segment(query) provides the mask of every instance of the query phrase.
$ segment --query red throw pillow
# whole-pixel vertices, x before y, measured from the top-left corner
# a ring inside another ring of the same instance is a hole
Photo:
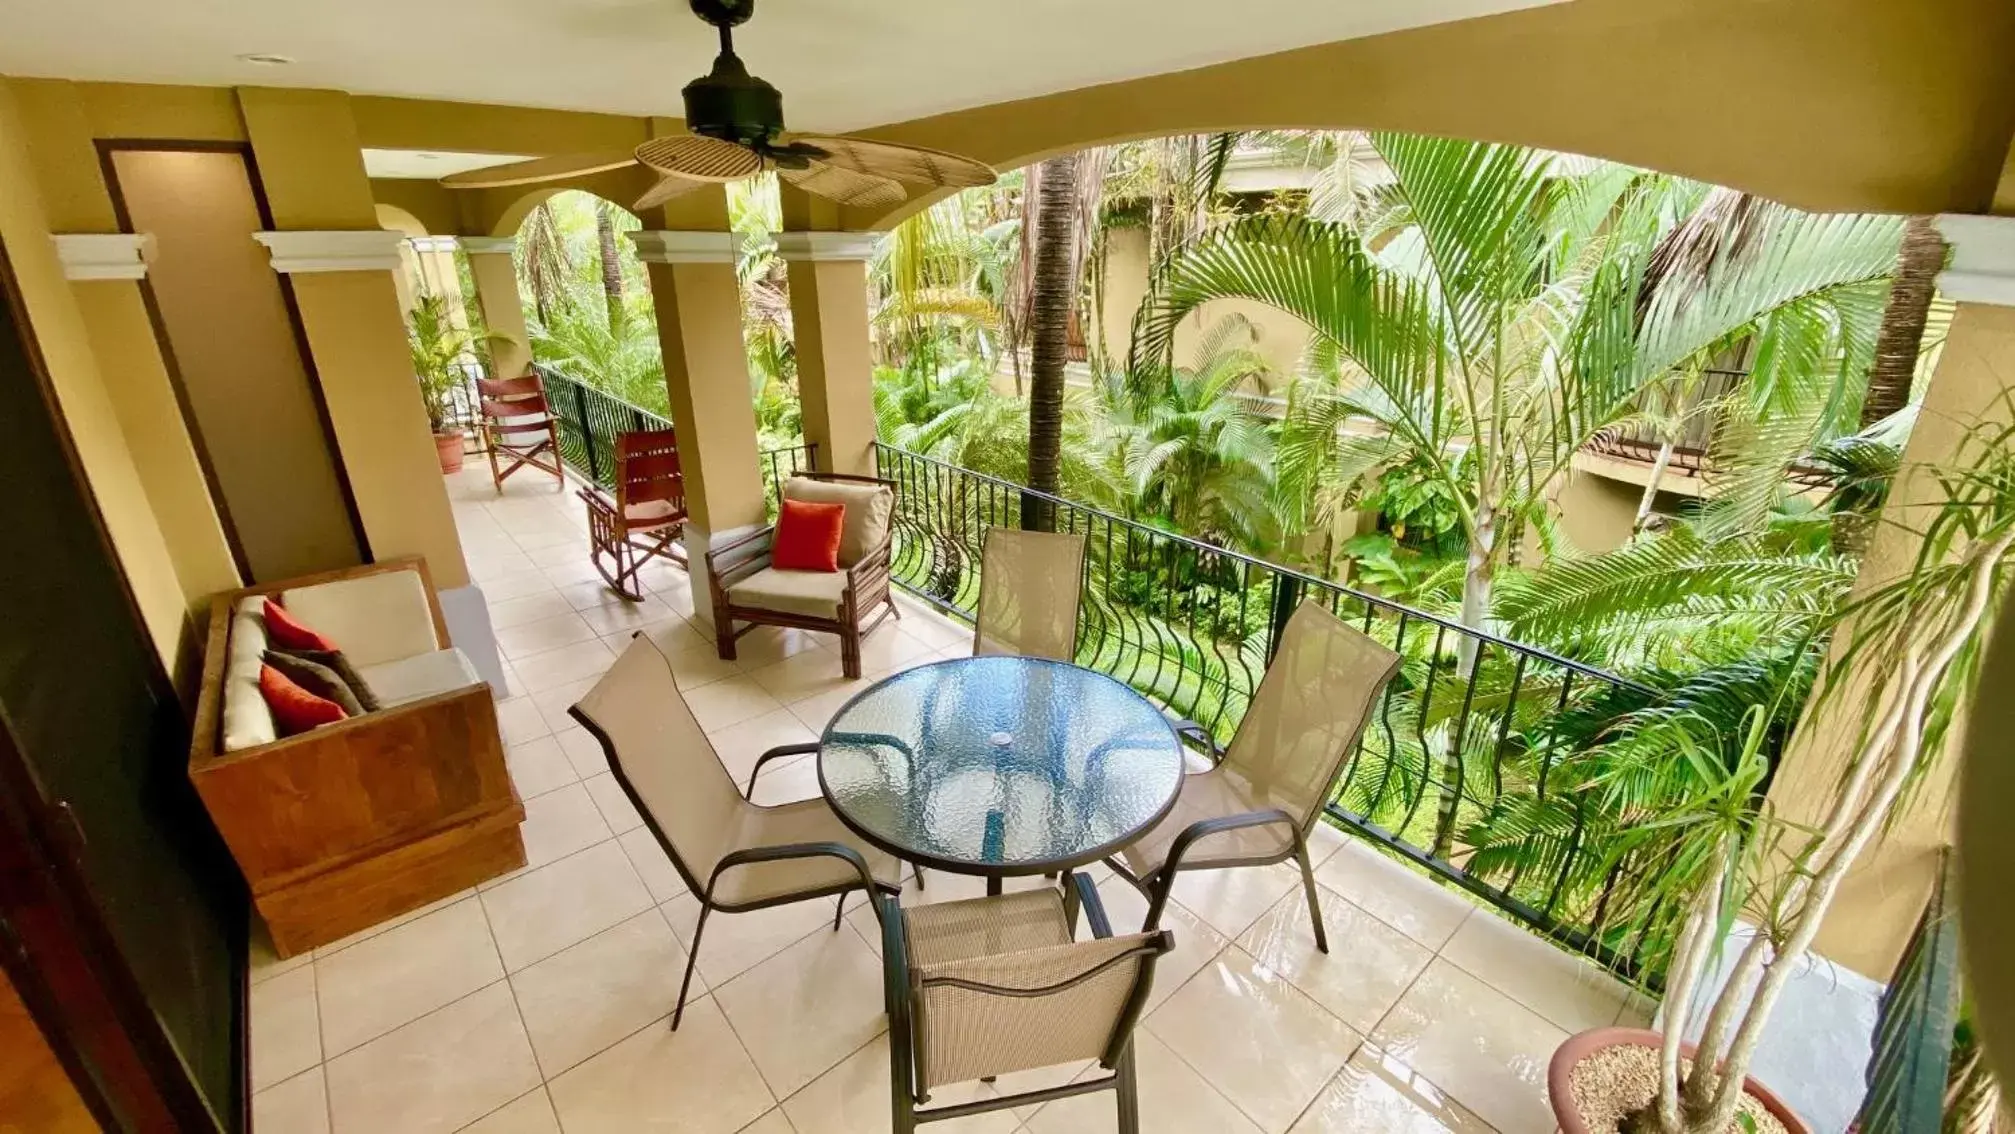
[[[340,649],[335,643],[321,634],[295,620],[280,604],[269,597],[264,600],[263,614],[269,643],[279,648],[291,650],[319,650],[334,651]]]
[[[813,571],[830,573],[838,570],[838,556],[844,521],[845,505],[841,503],[821,503],[783,499],[773,541],[772,564],[776,569]]]
[[[274,718],[277,733],[283,737],[296,735],[322,725],[347,719],[349,714],[337,703],[311,693],[270,665],[262,665],[259,680],[260,691]]]

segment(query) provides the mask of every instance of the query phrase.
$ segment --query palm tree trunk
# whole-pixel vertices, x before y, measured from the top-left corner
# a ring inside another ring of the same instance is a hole
[[[1669,436],[1663,442],[1651,468],[1633,523],[1632,534],[1642,533],[1653,514],[1656,497],[1675,450],[1675,443]]]
[[[617,249],[617,241],[611,205],[606,202],[597,202],[596,219],[602,281],[607,303],[607,319],[613,330],[624,316],[624,284],[622,268]]]
[[[1070,315],[1076,299],[1076,281],[1071,270],[1076,198],[1076,154],[1046,160],[1040,167],[1031,285],[1028,485],[1035,490],[1054,495],[1060,488],[1064,382]],[[1047,500],[1024,498],[1023,527],[1032,530],[1054,530],[1054,508]]]

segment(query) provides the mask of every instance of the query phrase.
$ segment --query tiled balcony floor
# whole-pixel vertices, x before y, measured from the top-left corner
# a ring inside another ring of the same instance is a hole
[[[888,1129],[888,1081],[876,937],[864,906],[835,933],[820,902],[717,918],[703,948],[693,1002],[677,1035],[666,1026],[697,907],[613,781],[598,748],[564,713],[638,628],[665,643],[696,714],[739,780],[765,748],[810,739],[854,689],[914,663],[969,652],[969,630],[914,603],[867,641],[864,682],[843,682],[831,640],[794,632],[758,631],[730,664],[688,622],[694,599],[683,573],[655,570],[642,605],[614,599],[589,567],[580,502],[523,473],[499,496],[477,462],[449,482],[472,573],[485,590],[516,695],[499,705],[511,770],[526,806],[528,868],[304,957],[255,960],[251,1009],[257,1134],[527,1134],[668,1131],[695,1134],[867,1134]],[[1179,948],[1162,963],[1138,1040],[1144,1130],[1154,1132],[1483,1132],[1534,1134],[1553,1129],[1542,1086],[1548,1057],[1567,1033],[1642,1013],[1619,983],[1325,826],[1315,853],[1333,954],[1316,954],[1293,868],[1218,872],[1186,878],[1166,916]],[[1115,1128],[1109,1094],[946,1124],[948,1133],[1069,1134]],[[817,794],[811,756],[766,771],[756,799],[770,803]],[[1116,925],[1139,924],[1145,903],[1109,875],[1100,889]],[[916,902],[974,895],[978,882],[935,873]],[[977,1091],[1041,1086],[1046,1073],[1027,1073]]]

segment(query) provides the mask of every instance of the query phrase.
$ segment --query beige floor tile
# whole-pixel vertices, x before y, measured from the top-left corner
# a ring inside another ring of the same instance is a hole
[[[844,930],[808,936],[715,990],[714,997],[774,1094],[784,1098],[834,1066],[886,1028],[882,965],[856,934]]]
[[[535,567],[531,569],[506,572],[497,575],[482,584],[485,596],[491,603],[503,603],[531,596],[549,593],[554,590],[550,581],[541,570]]]
[[[1658,1002],[1642,992],[1634,991],[1626,998],[1614,1022],[1615,1026],[1638,1027],[1650,1027],[1658,1011]]]
[[[528,1034],[545,1076],[550,1079],[673,1011],[686,956],[660,913],[654,908],[514,974],[511,981]],[[705,994],[696,974],[692,997]]]
[[[574,613],[572,606],[556,591],[549,589],[513,599],[503,599],[488,593],[486,585],[486,597],[489,601],[493,629],[500,631]]]
[[[508,659],[517,659],[584,642],[599,637],[598,633],[575,612],[569,612],[501,629],[496,632],[496,639],[500,652]]]
[[[612,834],[585,787],[577,782],[525,801],[526,818],[520,829],[527,856],[527,866],[519,871],[482,884],[483,889],[492,888],[505,880],[535,869],[610,838]]]
[[[315,962],[324,1052],[330,1059],[500,979],[504,975],[482,906],[470,897]]]
[[[528,693],[529,698],[539,710],[553,732],[579,725],[569,710],[596,685],[601,675],[597,674]],[[613,654],[609,660],[613,664]]]
[[[863,666],[866,672],[887,671],[891,672],[908,668],[922,662],[934,660],[936,648],[904,630],[902,623],[885,623],[863,640],[861,649]]]
[[[1292,983],[1360,1033],[1371,1031],[1434,956],[1428,949],[1326,889],[1320,895],[1331,952],[1326,955],[1317,950],[1306,902],[1299,888],[1287,896],[1240,937],[1239,945],[1262,965],[1288,978]]]
[[[1441,949],[1475,908],[1460,896],[1376,852],[1354,843],[1337,850],[1317,872],[1318,882],[1431,949]]]
[[[526,554],[528,559],[537,567],[546,568],[588,562],[587,547],[569,547],[565,545],[556,545]]]
[[[749,671],[749,676],[781,703],[787,705],[806,698],[845,689],[856,693],[869,687],[873,683],[865,679],[849,679],[844,676],[838,654],[829,650],[806,650],[771,665]],[[889,666],[879,666],[875,669],[885,669]]]
[[[1171,898],[1227,936],[1236,939],[1287,894],[1302,891],[1299,871],[1291,862],[1267,866],[1178,872]]]
[[[1258,1134],[1260,1128],[1152,1034],[1136,1033],[1135,1050],[1141,1130],[1163,1134]],[[1028,1134],[1105,1134],[1118,1131],[1115,1095],[1108,1091],[1044,1104],[1027,1123]],[[1111,1073],[1096,1065],[1083,1073],[1085,1079],[1101,1078]]]
[[[761,626],[747,633],[737,641],[737,665],[747,673],[774,664],[798,653],[810,651],[830,652],[837,663],[837,656],[836,643],[836,636],[783,627]]]
[[[743,671],[736,663],[719,657],[717,647],[711,638],[702,636],[689,625],[675,621],[659,624],[648,631],[648,635],[663,653],[672,669],[676,686],[683,691],[690,691],[699,687],[742,675]]]
[[[526,692],[532,694],[535,703],[540,702],[537,694],[574,682],[597,677],[613,663],[615,655],[598,638],[591,639],[513,660],[513,668]]]
[[[571,723],[566,727],[555,730],[552,735],[561,747],[579,778],[584,780],[609,771],[610,766],[600,741],[578,724]]]
[[[577,558],[580,550],[565,544],[542,549],[539,553],[557,556],[572,552],[575,557],[564,562],[540,568],[550,582],[559,589],[583,584],[602,582],[602,576],[592,562]]]
[[[315,973],[312,965],[276,976],[250,987],[251,1084],[255,1092],[280,1083],[322,1062]]]
[[[1613,1023],[1631,994],[1631,989],[1593,963],[1569,953],[1489,912],[1479,910],[1464,921],[1439,955],[1572,1034]]]
[[[560,1128],[545,1088],[540,1086],[462,1130],[461,1134],[560,1134]]]
[[[333,1060],[326,1065],[334,1134],[447,1134],[486,1115],[539,1085],[539,1073],[508,985],[501,981]]]
[[[319,1066],[255,1093],[252,1102],[252,1125],[257,1134],[329,1134],[329,1112],[323,1071]]]
[[[567,519],[555,519],[551,521],[526,524],[522,523],[511,523],[507,525],[515,542],[528,553],[557,545],[576,544],[585,547],[586,541],[585,531],[575,526]]]
[[[506,747],[505,758],[512,781],[522,799],[528,799],[579,781],[580,776],[555,737],[546,736],[525,744]]]
[[[279,957],[263,920],[256,913],[252,916],[248,941],[248,963],[250,984],[256,984],[310,964],[314,956],[314,950],[306,950],[284,959]]]
[[[472,547],[465,538],[464,547],[471,581],[479,585],[505,575],[530,571],[536,569],[536,565],[512,543],[508,548],[499,548],[492,545],[484,545],[480,551]]]
[[[785,1101],[782,1108],[796,1134],[886,1134],[891,1128],[890,1066],[887,1039],[884,1035],[864,1046]],[[1014,1134],[1020,1123],[1012,1111],[1005,1111],[934,1123],[919,1128],[949,1134]],[[976,1100],[994,1093],[981,1083],[945,1086],[933,1091],[930,1106],[954,1105]]]
[[[581,617],[602,636],[627,636],[637,631],[656,627],[681,617],[676,611],[653,596],[648,595],[641,601],[624,601],[614,605],[601,605],[582,610]]]
[[[742,675],[714,682],[684,691],[687,703],[695,719],[704,731],[712,733],[775,711],[782,706],[770,694],[748,676]]]
[[[602,581],[597,580],[560,588],[560,592],[574,610],[583,611],[606,607],[616,607],[628,605],[629,601],[611,589]]]
[[[821,734],[834,715],[849,701],[859,693],[860,689],[838,689],[797,701],[790,706],[791,712],[816,734]],[[864,673],[866,686],[872,686],[890,675],[885,672],[869,672]]]
[[[1553,1129],[1553,1118],[1545,1096],[1546,1069],[1554,1051],[1567,1037],[1566,1032],[1444,960],[1433,961],[1370,1037],[1386,1055],[1388,1065],[1396,1063],[1424,1076],[1504,1134],[1542,1134]]]
[[[1295,1124],[1291,1134],[1359,1134],[1376,1130],[1382,1134],[1494,1134],[1491,1127],[1406,1066],[1388,1060],[1369,1043],[1359,1051]]]
[[[905,632],[934,650],[941,651],[962,648],[969,657],[974,637],[974,628],[953,621],[939,614],[916,607],[907,607],[898,626]]]
[[[638,827],[618,837],[618,841],[650,893],[654,903],[663,904],[687,892],[687,886],[654,834],[646,827]]]
[[[324,959],[382,933],[445,908],[465,899],[475,893],[473,888],[448,895],[410,911],[397,915],[326,945],[318,947],[312,952],[315,959]]]
[[[585,780],[584,785],[612,831],[621,834],[642,826],[643,819],[612,774],[606,773]]]
[[[762,754],[778,746],[817,742],[818,736],[785,707],[711,734],[709,739],[718,757],[738,786],[746,788],[751,770]]]
[[[718,987],[812,933],[830,927],[834,906],[832,900],[818,899],[741,913],[715,912],[708,917],[700,947],[698,967],[710,987]],[[699,912],[699,902],[692,894],[683,894],[661,907],[683,946],[690,947]]]
[[[1337,852],[1352,842],[1353,838],[1326,821],[1318,821],[1311,828],[1307,838],[1312,865],[1318,868],[1324,864]]]
[[[574,855],[521,875],[481,893],[506,971],[515,972],[644,911],[651,905],[650,896],[621,847],[611,839]]]
[[[518,695],[497,704],[496,709],[501,737],[506,745],[524,744],[551,734],[552,730],[535,704],[528,696],[524,696],[522,687],[513,682],[511,687]]]
[[[781,1107],[771,1111],[744,1128],[739,1134],[798,1134]]]
[[[548,1088],[566,1134],[733,1134],[773,1108],[775,1102],[751,1060],[710,997],[690,1005],[679,1032],[654,1023],[552,1081]]]
[[[1229,942],[1227,938],[1180,904],[1172,901],[1164,909],[1161,926],[1171,931],[1175,939],[1175,949],[1157,962],[1148,1004],[1148,1011],[1164,1002],[1222,951]],[[1099,895],[1116,935],[1138,932],[1144,924],[1148,901],[1133,886],[1117,876],[1110,876],[1098,886]],[[1091,937],[1088,925],[1080,924],[1079,938]]]
[[[765,806],[775,806],[819,797],[822,793],[818,773],[817,756],[812,754],[781,758],[764,767],[758,780],[752,801]]]
[[[1286,981],[1234,947],[1229,948],[1147,1018],[1147,1028],[1264,1130],[1276,1134],[1286,1131],[1359,1046],[1362,1037]]]

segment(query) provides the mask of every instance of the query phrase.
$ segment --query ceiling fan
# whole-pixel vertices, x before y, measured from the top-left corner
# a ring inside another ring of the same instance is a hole
[[[710,72],[683,88],[687,134],[653,139],[626,153],[621,151],[545,157],[442,177],[443,186],[460,189],[508,187],[554,181],[640,165],[660,174],[658,182],[632,205],[639,212],[706,185],[738,181],[770,169],[804,191],[854,207],[885,208],[901,203],[916,189],[979,187],[995,182],[996,171],[977,160],[933,150],[842,136],[786,136],[781,94],[774,86],[750,74],[733,50],[732,29],[752,17],[756,0],[687,0],[697,16],[719,30],[720,51]]]

